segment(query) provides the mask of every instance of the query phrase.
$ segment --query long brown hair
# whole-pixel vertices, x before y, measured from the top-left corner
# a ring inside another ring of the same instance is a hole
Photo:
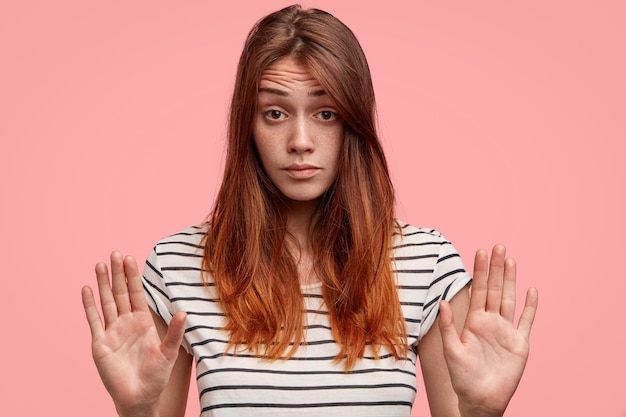
[[[288,358],[304,340],[304,305],[295,261],[286,244],[290,236],[287,231],[283,197],[264,172],[257,156],[252,138],[253,121],[256,113],[259,81],[264,70],[278,59],[289,56],[304,64],[332,99],[344,123],[344,137],[336,181],[323,196],[309,227],[315,271],[322,282],[323,297],[329,312],[333,335],[342,348],[336,358],[345,360],[345,369],[351,369],[358,358],[364,355],[366,345],[370,343],[375,356],[379,355],[379,346],[385,346],[397,359],[406,353],[406,332],[391,266],[391,240],[394,229],[394,194],[385,158],[376,131],[374,94],[368,65],[359,43],[351,30],[330,14],[316,9],[303,10],[296,4],[271,14],[259,21],[249,33],[239,62],[229,118],[228,145],[223,181],[208,222],[203,267],[212,274],[226,315],[231,347],[243,344],[250,350],[269,359]]]

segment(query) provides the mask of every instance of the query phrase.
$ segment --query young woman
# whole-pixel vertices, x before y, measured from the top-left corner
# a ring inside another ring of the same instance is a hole
[[[529,290],[518,327],[514,328],[515,292],[515,264],[500,245],[494,247],[490,262],[486,251],[477,251],[471,300],[468,288],[470,278],[453,246],[435,230],[416,228],[393,218],[394,197],[385,159],[375,130],[375,101],[369,70],[361,48],[351,31],[329,13],[292,6],[265,17],[250,32],[240,60],[230,114],[228,151],[223,182],[208,222],[161,240],[149,256],[142,278],[134,260],[115,251],[111,256],[111,281],[105,263],[95,266],[104,321],[99,316],[91,289],[83,288],[83,301],[92,334],[93,356],[102,379],[112,397],[120,416],[184,416],[192,365],[195,364],[203,416],[261,415],[388,416],[409,415],[416,392],[416,360],[420,359],[432,416],[501,416],[521,378],[528,354],[528,339],[537,304],[537,291]]]

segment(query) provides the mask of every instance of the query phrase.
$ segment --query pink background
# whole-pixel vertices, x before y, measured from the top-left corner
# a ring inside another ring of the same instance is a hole
[[[532,337],[531,360],[507,416],[625,416],[626,332],[623,318],[625,213],[626,71],[626,8],[621,1],[434,2],[398,1],[320,1],[303,4],[329,10],[355,31],[370,61],[378,99],[381,131],[397,189],[399,217],[417,225],[438,228],[454,242],[471,268],[474,249],[503,241],[519,264],[520,296],[529,285],[540,288],[540,309]],[[94,283],[93,265],[116,248],[143,260],[157,239],[202,220],[210,208],[222,168],[226,111],[238,55],[247,31],[258,18],[284,5],[286,1],[159,2],[24,1],[0,3],[0,151],[2,292],[1,415],[111,416],[114,410],[91,361],[89,333],[80,302],[80,286]],[[421,387],[413,414],[429,415]],[[195,397],[190,404],[188,416],[198,415]]]

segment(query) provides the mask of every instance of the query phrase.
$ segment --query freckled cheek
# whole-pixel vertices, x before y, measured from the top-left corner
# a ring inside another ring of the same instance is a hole
[[[310,131],[319,142],[325,144],[325,146],[334,146],[343,141],[343,126],[315,126],[315,125],[311,127]]]
[[[276,146],[275,133],[270,131],[266,128],[261,125],[255,125],[252,132],[253,136],[253,140],[258,153],[261,158],[261,160],[265,163],[267,159],[271,155],[276,153],[275,146]]]
[[[343,146],[343,128],[340,128],[332,132],[328,132],[329,134],[326,140],[326,146],[328,150],[328,154],[335,162],[335,164],[338,164],[339,159]]]

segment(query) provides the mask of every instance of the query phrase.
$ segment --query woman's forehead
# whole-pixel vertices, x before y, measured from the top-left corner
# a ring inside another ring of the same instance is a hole
[[[288,56],[280,59],[274,62],[263,71],[260,81],[260,87],[264,87],[281,86],[290,89],[296,86],[304,87],[312,89],[323,90],[318,80],[309,72],[308,68],[299,61],[292,57]]]

